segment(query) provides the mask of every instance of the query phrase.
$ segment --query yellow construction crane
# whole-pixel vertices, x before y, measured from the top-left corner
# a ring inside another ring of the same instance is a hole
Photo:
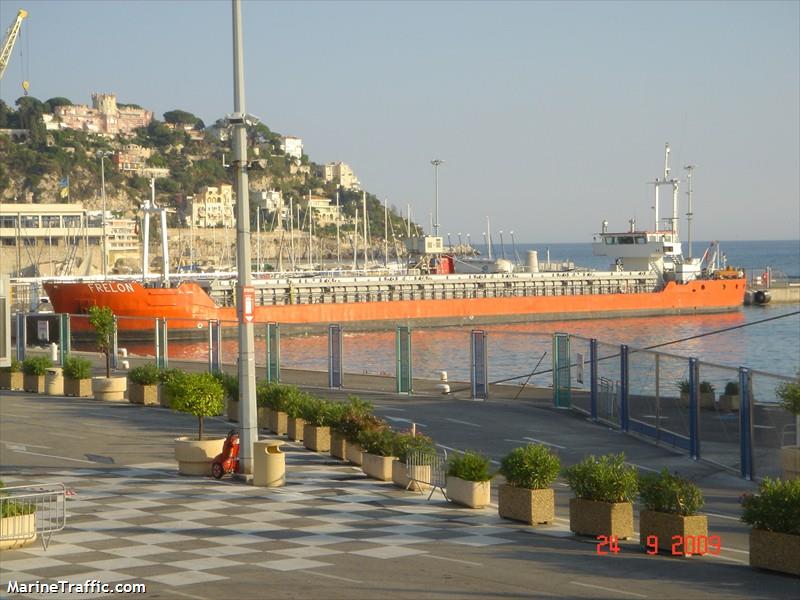
[[[28,16],[28,12],[22,9],[19,9],[15,22],[8,30],[5,37],[0,54],[0,79],[1,81],[9,61],[16,41],[18,37],[23,20]],[[26,96],[28,94],[29,82],[26,80],[21,83]]]

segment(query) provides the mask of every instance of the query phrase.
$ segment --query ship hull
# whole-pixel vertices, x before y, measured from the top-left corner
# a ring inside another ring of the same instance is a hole
[[[696,280],[686,284],[669,283],[661,290],[652,292],[567,295],[367,301],[357,302],[327,302],[255,306],[254,323],[277,322],[301,327],[332,323],[346,324],[351,329],[386,329],[398,323],[420,325],[456,325],[489,323],[708,313],[739,310],[743,302],[745,283],[743,279]],[[193,283],[184,283],[174,288],[146,288],[135,282],[104,282],[100,283],[45,283],[46,288],[55,312],[84,316],[92,305],[109,306],[118,318],[118,330],[125,335],[137,333],[152,336],[156,318],[167,318],[171,335],[205,335],[210,321],[219,320],[225,326],[234,326],[238,317],[235,307],[218,307],[201,287]],[[77,333],[89,330],[87,318],[72,318],[72,330]]]

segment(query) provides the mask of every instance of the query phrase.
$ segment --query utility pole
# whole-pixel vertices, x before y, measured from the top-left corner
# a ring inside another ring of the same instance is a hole
[[[232,0],[234,74],[234,112],[230,119],[233,129],[233,145],[234,159],[231,164],[235,172],[237,207],[237,260],[238,282],[237,288],[239,343],[239,358],[238,369],[239,381],[241,458],[240,462],[241,472],[245,474],[253,474],[253,444],[258,438],[257,416],[255,398],[255,363],[253,317],[246,303],[251,311],[253,302],[250,247],[249,197],[246,137],[246,122],[241,9],[241,0]]]
[[[336,197],[336,233],[337,255],[337,269],[341,269],[341,262],[340,239],[340,212],[339,191],[339,187],[337,184]]]
[[[107,236],[106,223],[106,196],[104,172],[104,159],[106,155],[102,150],[98,155],[100,159],[101,171],[101,184],[102,206],[102,234],[103,238],[102,243],[102,268],[103,278],[106,278],[108,270]]]

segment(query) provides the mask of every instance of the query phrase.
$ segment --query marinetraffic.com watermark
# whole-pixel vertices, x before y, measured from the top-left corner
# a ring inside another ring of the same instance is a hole
[[[38,581],[27,583],[21,583],[11,580],[7,584],[6,594],[23,594],[28,593],[45,594],[49,593],[90,594],[107,594],[122,593],[133,594],[146,593],[146,585],[142,583],[127,583],[109,584],[96,580],[85,580],[84,582],[74,583],[67,580],[59,580],[55,582],[44,582]]]

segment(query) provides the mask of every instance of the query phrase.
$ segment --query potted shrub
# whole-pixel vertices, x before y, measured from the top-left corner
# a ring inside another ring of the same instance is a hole
[[[22,368],[22,363],[15,358],[12,358],[9,366],[0,368],[0,389],[13,390],[23,390],[24,386]]]
[[[296,402],[298,397],[302,393],[297,387],[283,384],[272,383],[266,385],[264,389],[265,401],[271,410],[269,425],[270,430],[279,435],[287,434],[288,428],[288,407]]]
[[[701,381],[699,387],[700,403],[700,407],[704,409],[716,409],[715,390],[714,385],[707,381]]]
[[[621,454],[597,457],[592,455],[566,470],[565,475],[569,485],[575,495],[570,501],[570,530],[577,534],[595,537],[601,535],[614,536],[618,539],[625,539],[633,535],[633,503],[638,491],[638,480],[636,468],[625,465],[625,455]]]
[[[492,475],[490,471],[490,460],[486,457],[472,451],[468,451],[463,454],[451,455],[447,465],[446,488],[448,499],[454,502],[470,508],[483,508],[490,503],[490,482]]]
[[[269,397],[273,383],[263,380],[256,383],[257,424],[259,429],[269,429],[272,411],[269,401]]]
[[[543,445],[530,444],[524,447],[517,448],[503,458],[499,471],[506,479],[507,483],[499,487],[498,513],[501,517],[524,522],[532,525],[539,523],[551,523],[555,518],[554,491],[550,486],[556,479],[560,471],[560,459]]]
[[[690,383],[688,379],[684,379],[679,381],[676,386],[680,393],[680,407],[688,407],[690,400],[690,392],[691,388]]]
[[[800,509],[800,479],[782,481],[767,479],[760,483],[757,494],[744,496],[742,500],[743,509],[742,520],[753,527],[750,534],[750,566],[777,571],[800,576]]]
[[[361,432],[386,427],[385,422],[371,413],[363,411],[363,407],[359,407],[354,411],[348,411],[344,417],[340,420],[337,426],[337,432],[345,438],[345,459],[355,465],[362,465],[363,455],[363,449],[360,444],[359,439]]]
[[[395,447],[393,453],[399,460],[392,462],[392,481],[397,485],[405,489],[412,489],[420,492],[430,488],[431,474],[431,466],[421,461],[423,464],[408,465],[409,456],[413,452],[418,451],[427,454],[435,453],[435,444],[430,437],[410,431],[398,433],[395,437]]]
[[[738,411],[740,406],[739,393],[739,384],[735,381],[730,381],[725,384],[724,393],[719,398],[719,407],[721,410],[734,411]]]
[[[128,378],[130,383],[129,396],[129,401],[132,403],[146,405],[160,405],[158,387],[161,377],[160,369],[155,364],[146,364],[131,369],[128,373]]]
[[[31,502],[22,502],[5,498],[0,503],[0,550],[8,550],[29,545],[35,541],[37,537],[35,522],[35,504]],[[0,497],[9,495],[3,489],[4,485],[0,479]]]
[[[348,438],[355,442],[357,435],[361,428],[362,421],[372,413],[373,407],[371,402],[360,398],[354,395],[350,395],[344,409],[332,425],[331,442],[331,456],[342,459],[347,459],[347,442]],[[357,464],[361,465],[361,450],[354,447],[350,453],[358,460]]]
[[[398,459],[392,455],[395,448],[396,433],[386,425],[385,427],[363,430],[359,434],[358,441],[363,450],[362,455],[362,470],[369,477],[382,481],[390,481],[392,477],[392,463]]]
[[[346,405],[330,402],[317,398],[310,398],[301,408],[302,417],[305,423],[303,433],[304,446],[310,450],[318,452],[329,452],[331,445],[331,425],[337,422]]]
[[[83,397],[91,397],[92,393],[91,388],[91,382],[92,364],[90,360],[79,357],[68,356],[65,360],[63,369],[64,379],[64,394],[68,396]]]
[[[109,307],[91,306],[88,312],[88,321],[95,331],[95,340],[97,348],[105,356],[106,372],[106,377],[96,377],[92,379],[92,390],[95,400],[120,401],[124,400],[127,384],[127,377],[111,377],[111,354],[113,350],[113,339],[115,328],[115,321],[113,312]]]
[[[174,378],[167,383],[172,406],[177,411],[197,416],[199,425],[197,438],[180,437],[176,439],[175,452],[176,459],[179,463],[179,473],[187,475],[212,475],[211,465],[214,458],[223,450],[224,438],[203,439],[204,417],[222,414],[224,391],[222,385],[214,376],[208,373],[187,373],[183,376]]]
[[[49,357],[43,356],[26,358],[22,363],[23,379],[23,387],[25,391],[40,394],[45,394],[45,376],[46,370],[53,367],[53,364]]]
[[[697,552],[698,544],[690,545],[687,538],[692,535],[695,541],[700,536],[708,539],[708,525],[706,516],[697,514],[704,503],[702,492],[696,485],[664,469],[660,474],[643,474],[639,480],[639,495],[643,507],[640,513],[640,545],[672,554],[673,536],[679,536],[682,543],[680,550],[687,556]]]
[[[222,385],[224,392],[225,403],[227,420],[231,422],[238,423],[239,419],[239,390],[238,377],[223,371],[216,371],[212,374]]]
[[[779,385],[776,390],[776,394],[780,400],[781,406],[794,416],[795,424],[794,423],[795,440],[795,444],[781,447],[781,459],[784,479],[800,478],[800,380],[794,382],[784,382]]]
[[[302,416],[305,408],[306,404],[312,400],[311,396],[297,389],[286,401],[287,425],[287,436],[291,441],[303,442],[303,437],[305,422]]]

